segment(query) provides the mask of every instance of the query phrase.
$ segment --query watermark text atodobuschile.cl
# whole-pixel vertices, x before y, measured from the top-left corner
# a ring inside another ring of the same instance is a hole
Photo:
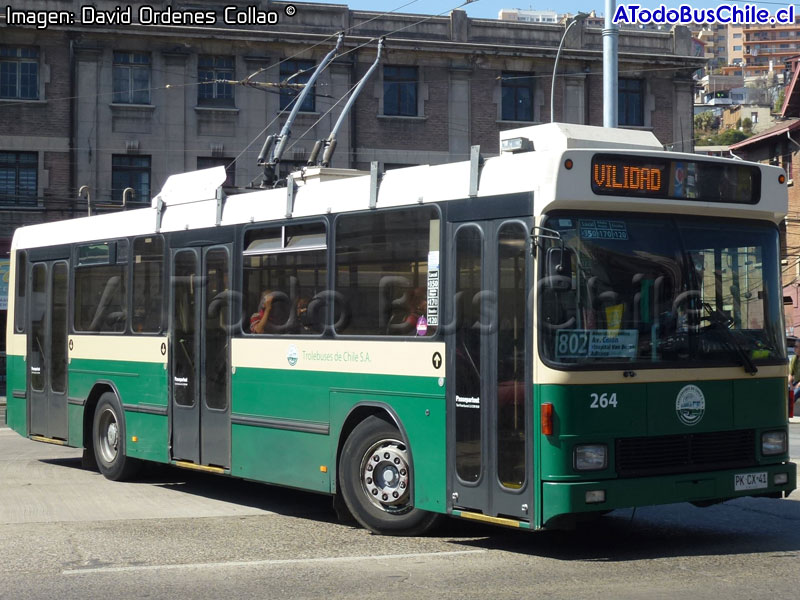
[[[741,25],[752,24],[791,24],[795,22],[795,5],[789,5],[772,12],[755,4],[736,5],[732,4],[721,4],[712,8],[695,8],[687,4],[682,4],[676,7],[668,7],[663,4],[653,9],[645,8],[637,4],[621,4],[617,8],[612,19],[615,25],[632,24],[654,24],[658,25],[667,24],[673,25],[706,24],[712,24],[716,23]]]

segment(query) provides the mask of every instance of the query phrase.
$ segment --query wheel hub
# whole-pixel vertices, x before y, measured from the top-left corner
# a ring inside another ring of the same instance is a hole
[[[119,424],[113,411],[109,409],[102,412],[100,419],[99,433],[100,435],[100,445],[99,449],[103,460],[107,463],[112,463],[116,458],[120,441],[120,429]]]
[[[408,508],[409,494],[410,472],[406,448],[402,443],[396,440],[382,440],[371,447],[364,457],[362,465],[362,483],[368,498],[378,507],[388,512],[396,512]]]
[[[116,422],[110,424],[107,433],[107,439],[109,444],[112,448],[116,449],[118,441],[118,427]]]

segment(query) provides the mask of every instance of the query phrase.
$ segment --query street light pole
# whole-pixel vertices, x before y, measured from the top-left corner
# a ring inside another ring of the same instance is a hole
[[[554,96],[555,82],[559,57],[567,35],[572,26],[579,22],[581,22],[587,18],[589,14],[581,12],[570,19],[561,38],[554,63],[553,72],[551,83],[550,106],[551,123],[554,122]]]

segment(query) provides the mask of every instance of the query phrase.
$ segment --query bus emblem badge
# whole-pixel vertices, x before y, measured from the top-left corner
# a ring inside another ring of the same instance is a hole
[[[703,417],[705,410],[705,399],[701,390],[697,386],[689,384],[683,387],[678,394],[676,398],[676,412],[679,420],[684,424],[688,426],[696,425]]]
[[[287,352],[287,360],[290,366],[295,366],[298,361],[298,351],[295,345],[290,345]]]

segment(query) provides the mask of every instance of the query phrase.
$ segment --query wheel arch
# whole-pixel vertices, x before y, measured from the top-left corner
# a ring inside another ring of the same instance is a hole
[[[113,382],[108,380],[98,380],[94,384],[88,395],[84,405],[83,420],[83,448],[93,454],[93,423],[95,411],[100,398],[104,393],[109,392],[113,393],[116,397],[122,410],[121,418],[125,420],[125,413],[121,397],[118,390]]]
[[[381,418],[398,429],[402,440],[408,450],[410,466],[414,474],[414,462],[413,449],[410,444],[406,430],[401,420],[393,408],[389,405],[384,403],[371,401],[362,401],[352,407],[345,418],[338,437],[336,456],[336,493],[338,493],[341,455],[344,444],[354,429],[362,422],[372,415]],[[414,491],[414,479],[412,476],[411,485],[412,503]]]

